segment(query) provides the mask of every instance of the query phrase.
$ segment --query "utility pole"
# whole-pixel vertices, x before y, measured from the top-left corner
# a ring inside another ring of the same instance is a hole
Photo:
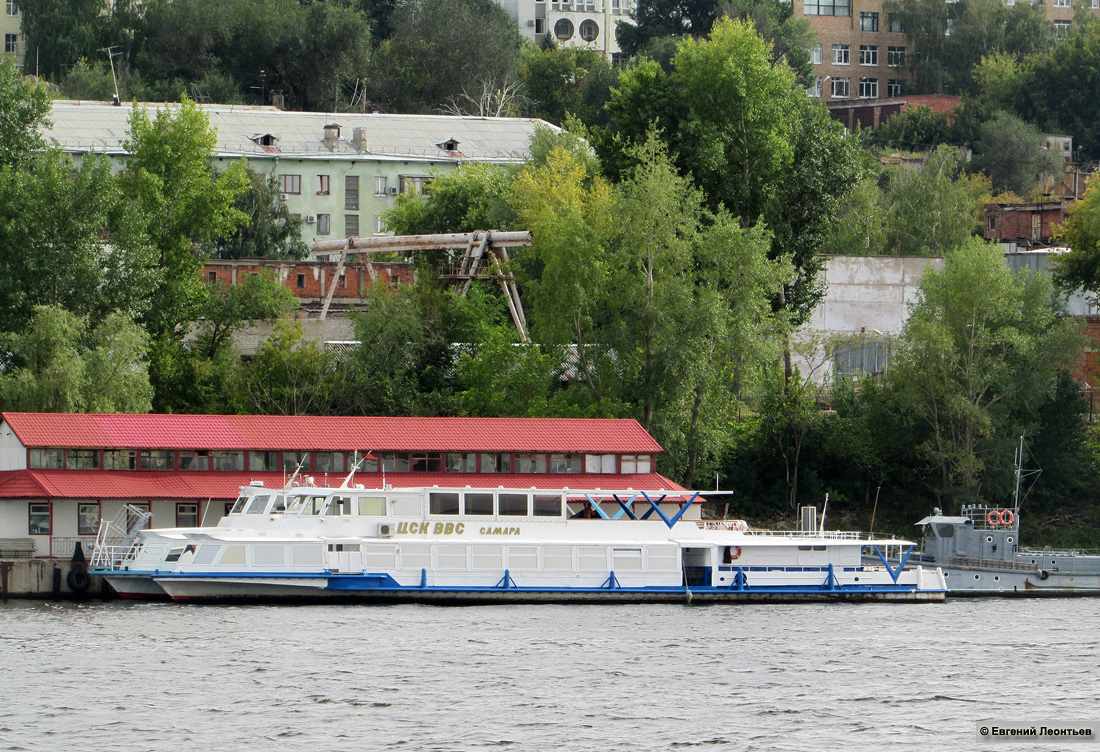
[[[120,97],[113,62],[113,51],[117,46],[111,46],[106,48],[101,48],[100,51],[106,52],[109,57],[111,67],[112,77],[114,84],[114,100],[113,102],[114,106],[121,106]]]

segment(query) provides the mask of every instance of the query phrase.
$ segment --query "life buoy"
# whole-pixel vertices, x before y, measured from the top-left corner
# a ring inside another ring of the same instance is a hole
[[[87,590],[90,585],[90,577],[86,570],[78,569],[71,569],[66,578],[67,584],[73,592],[81,593]]]
[[[1047,580],[1051,574],[1049,572],[1043,569],[1038,569],[1038,575],[1040,580]]]
[[[729,549],[729,557],[730,561],[735,561],[740,557],[742,552],[741,547],[737,546],[730,546]]]
[[[1013,510],[1004,510],[1000,512],[999,517],[1000,524],[1006,526],[1013,524],[1015,518]]]
[[[1000,513],[996,510],[990,510],[987,515],[987,521],[989,525],[994,527],[1000,525]]]

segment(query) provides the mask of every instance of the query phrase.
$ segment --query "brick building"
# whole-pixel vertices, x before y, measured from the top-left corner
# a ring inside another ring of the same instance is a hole
[[[1071,202],[1062,200],[1044,202],[1011,204],[990,203],[984,206],[984,235],[987,240],[1001,243],[1007,252],[1013,252],[1020,248],[1027,248],[1050,245],[1054,240],[1055,231],[1065,222],[1067,210]]]

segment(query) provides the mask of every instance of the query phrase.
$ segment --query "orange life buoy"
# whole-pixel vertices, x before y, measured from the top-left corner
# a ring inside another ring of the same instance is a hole
[[[1015,518],[1013,510],[1004,510],[1000,512],[999,517],[1000,524],[1007,526],[1013,524]]]
[[[998,526],[1000,523],[1000,513],[996,510],[990,510],[987,515],[987,521],[990,526]]]
[[[741,547],[737,546],[730,546],[729,549],[729,555],[730,561],[736,560],[740,557],[741,553]]]

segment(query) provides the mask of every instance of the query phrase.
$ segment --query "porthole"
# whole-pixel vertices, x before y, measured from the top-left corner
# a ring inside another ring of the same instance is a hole
[[[1010,536],[1009,535],[1006,539],[1007,543],[1012,543],[1014,542],[1014,538]]]
[[[995,576],[994,579],[995,582],[999,582],[1000,580],[999,576]]]
[[[980,575],[976,575],[978,574],[974,575],[974,578],[977,582],[980,578]]]
[[[944,577],[946,578],[950,576],[950,572],[944,572]]]
[[[988,543],[992,543],[994,539],[993,538],[992,536],[986,536],[985,541]]]
[[[567,19],[560,19],[555,23],[554,30],[555,35],[558,39],[563,41],[571,39],[574,34],[574,28],[572,22]]]
[[[587,19],[582,21],[579,27],[579,32],[582,39],[587,42],[592,42],[599,36],[599,28],[595,21]]]

